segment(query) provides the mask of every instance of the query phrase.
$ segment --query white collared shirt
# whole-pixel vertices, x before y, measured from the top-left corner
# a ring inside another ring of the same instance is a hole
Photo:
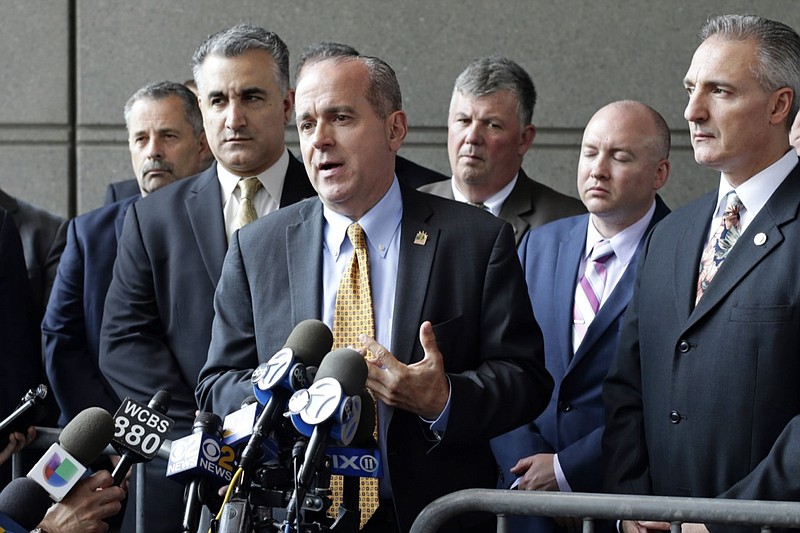
[[[798,163],[798,155],[794,149],[790,149],[782,158],[735,188],[721,175],[718,190],[717,204],[708,232],[706,243],[711,239],[720,223],[726,208],[726,198],[729,192],[735,191],[743,206],[739,215],[740,235],[744,232],[772,195]]]
[[[272,166],[256,176],[263,186],[256,194],[254,200],[254,207],[259,217],[279,209],[282,191],[289,164],[289,156],[288,148]],[[240,194],[237,185],[242,176],[238,176],[225,169],[221,164],[217,163],[217,173],[221,191],[222,207],[225,224],[226,234],[229,242],[235,230],[234,226],[240,203]]]
[[[499,217],[503,205],[513,189],[518,178],[518,172],[511,181],[504,187],[496,193],[484,201],[483,204],[488,210],[492,214],[496,217]],[[455,182],[455,178],[451,178],[451,186],[455,200],[464,203],[470,203],[466,197],[457,189]]]

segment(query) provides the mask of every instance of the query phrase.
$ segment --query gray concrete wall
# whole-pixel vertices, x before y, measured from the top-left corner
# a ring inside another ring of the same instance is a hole
[[[712,0],[704,2],[639,0],[505,0],[497,4],[474,0],[338,0],[330,3],[311,0],[38,0],[3,3],[0,66],[5,101],[0,106],[0,188],[63,215],[82,213],[101,204],[106,183],[131,177],[122,113],[123,102],[139,87],[154,80],[182,81],[190,77],[190,55],[207,34],[241,21],[259,24],[280,34],[295,59],[308,43],[324,40],[345,42],[388,61],[398,73],[411,126],[403,154],[447,174],[446,116],[452,84],[457,74],[472,58],[497,52],[517,61],[530,71],[540,96],[533,118],[539,132],[524,164],[531,177],[575,195],[575,168],[582,127],[597,108],[610,101],[625,98],[641,99],[663,113],[673,132],[673,175],[663,194],[673,208],[716,186],[717,176],[694,163],[682,114],[686,99],[681,81],[697,43],[695,34],[709,14],[754,12],[800,28],[800,11],[795,0]],[[286,128],[290,147],[297,148],[295,129]]]

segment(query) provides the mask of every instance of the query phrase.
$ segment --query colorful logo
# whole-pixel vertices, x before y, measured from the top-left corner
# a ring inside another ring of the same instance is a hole
[[[78,471],[78,467],[68,458],[62,459],[58,453],[54,453],[50,460],[44,465],[43,472],[44,478],[48,484],[54,487],[60,487],[64,486],[75,476]]]

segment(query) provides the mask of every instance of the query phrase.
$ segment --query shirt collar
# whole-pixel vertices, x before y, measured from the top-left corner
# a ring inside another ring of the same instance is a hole
[[[638,245],[645,233],[655,212],[656,203],[654,201],[649,209],[644,216],[632,224],[609,239],[616,258],[623,264],[628,264],[636,251]],[[600,240],[604,238],[595,227],[590,216],[588,225],[587,236],[584,253],[584,258],[588,257],[594,245]]]
[[[385,257],[391,241],[402,218],[403,207],[402,202],[402,196],[396,175],[389,189],[382,199],[371,208],[358,222],[365,232],[367,243],[370,249],[370,254],[375,253]],[[326,222],[324,237],[326,247],[335,258],[339,256],[342,246],[346,239],[346,230],[353,222],[350,218],[335,212],[324,206],[323,213]]]
[[[721,217],[726,207],[726,197],[730,191],[735,191],[746,211],[752,214],[758,213],[779,186],[798,163],[798,156],[793,147],[780,159],[735,188],[721,175],[716,208],[714,217]]]
[[[280,157],[273,165],[256,176],[270,196],[280,201],[284,182],[289,163],[289,153],[287,148]],[[223,206],[233,194],[239,180],[243,177],[253,177],[251,176],[239,176],[232,173],[217,162],[217,173],[222,192]]]
[[[494,216],[499,216],[503,204],[515,186],[519,173],[517,173],[509,183],[492,196],[486,199],[483,203]],[[465,203],[469,203],[468,199],[457,189],[455,182],[455,178],[451,178],[451,186],[453,194],[455,200]]]

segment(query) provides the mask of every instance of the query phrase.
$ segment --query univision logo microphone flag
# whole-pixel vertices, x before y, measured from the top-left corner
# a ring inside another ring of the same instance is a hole
[[[46,490],[55,501],[60,501],[81,478],[87,469],[64,449],[56,443],[51,446],[48,450],[34,466],[27,476],[35,481]]]

